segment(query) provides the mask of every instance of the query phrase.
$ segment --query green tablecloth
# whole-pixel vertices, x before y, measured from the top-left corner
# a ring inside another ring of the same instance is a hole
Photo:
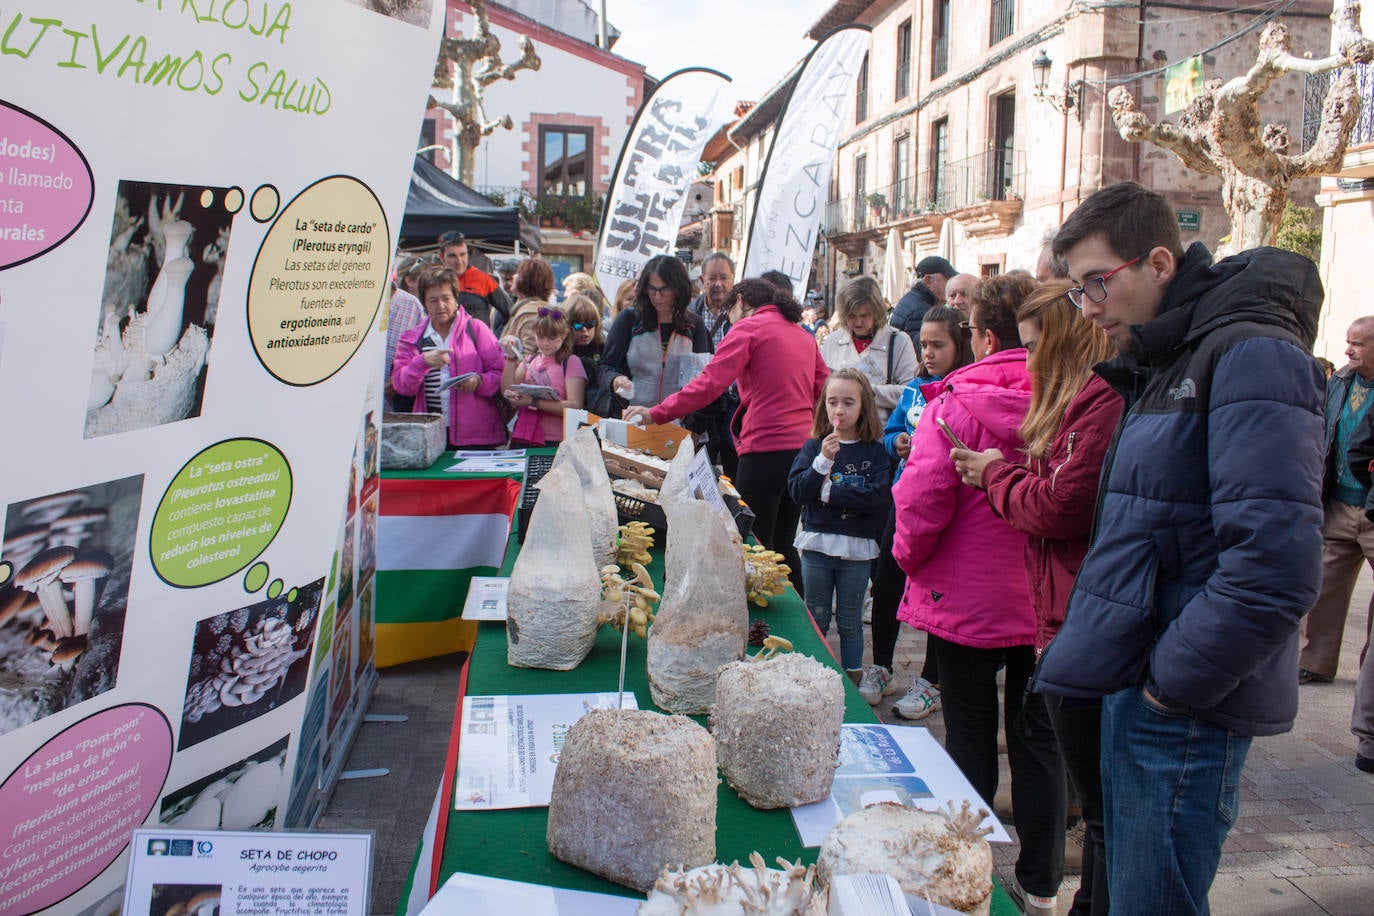
[[[451,746],[439,822],[443,825],[442,854],[435,886],[441,885],[454,872],[466,872],[519,881],[626,896],[640,896],[633,891],[553,858],[546,847],[547,808],[486,811],[453,811],[451,793],[453,769],[456,765],[456,747]],[[483,622],[466,670],[465,695],[574,693],[616,690],[619,667],[619,632],[603,626],[593,651],[576,670],[561,672],[508,667],[504,624]],[[717,861],[746,861],[750,853],[760,851],[771,864],[776,856],[813,863],[819,849],[802,847],[788,809],[760,811],[743,802],[722,778],[718,787]],[[751,619],[767,619],[773,634],[790,639],[797,650],[840,670],[796,593],[789,589],[763,609],[751,605]],[[640,709],[653,709],[645,668],[646,642],[630,636],[625,687],[635,693]],[[845,722],[874,724],[878,719],[854,686],[846,679]],[[995,885],[991,911],[994,916],[1012,916],[1019,911],[1001,888]],[[657,545],[649,569],[655,583],[662,584],[662,551]],[[508,573],[518,547],[513,539],[503,569]],[[695,719],[705,726],[705,716]]]

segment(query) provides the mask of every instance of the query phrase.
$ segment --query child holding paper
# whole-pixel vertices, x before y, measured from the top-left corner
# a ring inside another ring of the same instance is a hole
[[[538,308],[534,328],[536,351],[532,357],[522,358],[510,348],[506,350],[502,382],[504,397],[517,410],[512,431],[512,445],[541,445],[561,443],[563,436],[563,413],[565,409],[582,409],[588,378],[581,359],[572,358],[574,342],[571,326],[561,310],[546,305]],[[515,386],[542,386],[549,391],[539,392]]]

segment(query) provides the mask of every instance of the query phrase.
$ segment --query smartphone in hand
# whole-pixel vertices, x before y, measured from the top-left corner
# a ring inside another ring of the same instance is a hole
[[[945,420],[941,417],[937,417],[935,421],[949,442],[956,448],[967,450],[972,450],[956,436]]]

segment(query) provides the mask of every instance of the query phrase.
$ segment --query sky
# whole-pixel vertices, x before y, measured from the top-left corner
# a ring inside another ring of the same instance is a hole
[[[660,79],[683,67],[706,66],[730,76],[736,100],[759,101],[815,44],[804,35],[835,0],[606,0],[607,20],[622,33],[613,50],[616,54],[645,65],[650,76]],[[599,10],[600,0],[585,0],[593,10]]]

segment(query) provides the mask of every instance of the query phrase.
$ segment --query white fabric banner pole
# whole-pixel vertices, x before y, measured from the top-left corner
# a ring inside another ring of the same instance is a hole
[[[598,235],[595,275],[604,294],[611,300],[623,281],[636,279],[644,263],[654,256],[672,254],[686,201],[704,146],[729,117],[728,101],[723,94],[730,78],[709,68],[691,68],[673,72],[644,100],[623,145],[612,180]]]
[[[370,630],[360,635],[352,609],[372,593],[354,568],[372,564],[367,479],[375,476],[382,326],[391,260],[444,18],[441,0],[381,5],[362,0],[259,0],[215,3],[10,0],[0,41],[0,392],[8,432],[0,484],[0,833],[7,839],[0,869],[0,913],[105,913],[117,908],[133,829],[146,824],[187,830],[150,851],[185,861],[208,853],[213,830],[282,830],[295,786],[322,780],[305,734],[347,733],[370,685]],[[307,682],[322,669],[332,671],[332,695],[308,707]],[[333,639],[326,660],[315,637]]]
[[[868,26],[848,25],[833,30],[813,48],[803,66],[779,120],[761,177],[747,240],[741,277],[756,277],[769,270],[778,270],[792,279],[794,295],[800,299],[804,293],[829,186],[835,152],[854,101],[855,84],[861,62],[871,43]]]

